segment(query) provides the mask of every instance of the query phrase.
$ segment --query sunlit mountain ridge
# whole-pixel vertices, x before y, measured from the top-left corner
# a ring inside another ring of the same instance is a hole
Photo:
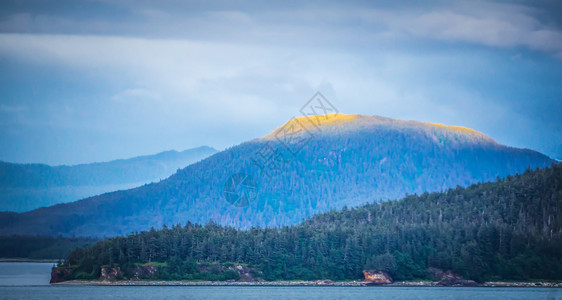
[[[458,186],[466,186],[479,182],[495,181],[499,177],[523,172],[529,168],[549,167],[554,161],[543,154],[530,150],[513,148],[496,143],[492,138],[469,129],[410,121],[402,121],[377,116],[347,115],[318,116],[320,122],[314,123],[315,117],[293,119],[268,135],[227,149],[179,171],[166,180],[129,190],[110,193],[67,204],[44,208],[21,214],[4,214],[0,219],[0,235],[32,233],[42,235],[111,236],[188,222],[204,224],[211,220],[221,224],[246,229],[255,226],[274,227],[295,224],[315,214],[376,201],[398,199],[407,194],[441,191]],[[246,185],[253,189],[247,194],[241,194],[245,201],[234,204],[226,195],[233,179],[248,178]]]
[[[462,135],[466,137],[472,137],[474,141],[478,140],[491,143],[497,143],[494,139],[476,130],[462,126],[438,124],[416,121],[406,121],[393,119],[375,115],[370,116],[359,114],[351,114],[335,113],[333,114],[306,116],[293,118],[264,137],[264,139],[270,139],[274,138],[284,130],[291,129],[296,132],[301,132],[306,131],[315,134],[341,132],[349,130],[358,130],[375,125],[383,125],[392,126],[396,128],[415,128],[429,130],[437,130],[440,134],[447,135]]]

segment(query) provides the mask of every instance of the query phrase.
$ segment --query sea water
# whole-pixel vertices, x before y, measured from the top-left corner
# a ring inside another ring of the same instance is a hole
[[[318,299],[479,299],[562,299],[562,290],[551,288],[502,288],[434,287],[304,287],[230,286],[71,286],[49,285],[51,263],[0,263],[0,298],[5,299],[173,299],[305,299],[309,300]]]

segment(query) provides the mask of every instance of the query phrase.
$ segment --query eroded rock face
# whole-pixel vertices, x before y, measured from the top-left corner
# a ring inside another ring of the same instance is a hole
[[[230,266],[218,265],[203,265],[199,267],[200,271],[211,272],[218,272],[233,271],[239,275],[239,279],[235,281],[242,282],[248,282],[261,281],[260,272],[256,272],[256,270],[245,265],[234,264]]]
[[[156,266],[152,265],[148,265],[144,266],[138,266],[131,269],[133,275],[132,278],[135,279],[149,279],[153,277],[156,273],[158,269]]]
[[[240,279],[237,281],[248,282],[252,282],[256,280],[253,275],[252,276],[251,270],[249,267],[242,265],[236,265],[232,267],[230,267],[228,268],[234,270],[240,275]]]
[[[370,270],[363,270],[363,273],[365,277],[364,281],[370,283],[379,284],[383,284],[392,283],[392,280],[393,281],[391,277],[388,273],[384,271]]]
[[[69,280],[70,276],[72,273],[72,269],[68,268],[53,268],[51,274],[50,284],[55,283],[66,281]]]
[[[450,270],[444,271],[440,269],[434,268],[428,268],[427,271],[431,278],[438,281],[449,280],[459,280],[463,278],[459,275],[455,273]]]
[[[479,284],[472,280],[464,280],[461,275],[455,273],[450,270],[444,271],[440,269],[434,268],[428,268],[427,271],[431,278],[438,281],[437,286],[463,286],[470,287],[479,286]]]
[[[122,276],[122,273],[119,267],[102,267],[101,270],[100,280],[108,280],[112,281],[117,279]]]

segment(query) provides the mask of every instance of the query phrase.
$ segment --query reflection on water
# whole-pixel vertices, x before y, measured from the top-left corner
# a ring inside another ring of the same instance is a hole
[[[39,263],[17,262],[0,262],[0,286],[18,286],[41,285],[49,285],[50,278],[50,274],[53,263]]]

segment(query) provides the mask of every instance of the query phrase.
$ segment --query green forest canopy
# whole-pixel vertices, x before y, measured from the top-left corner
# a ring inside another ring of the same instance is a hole
[[[206,271],[201,271],[201,266],[216,263],[243,263],[253,267],[267,280],[325,279],[340,280],[353,280],[362,278],[361,271],[365,269],[387,270],[395,280],[428,279],[428,267],[450,270],[475,281],[500,280],[562,279],[562,164],[547,168],[530,171],[495,182],[478,184],[465,188],[451,189],[445,192],[408,196],[398,201],[391,201],[317,215],[299,225],[279,228],[253,228],[249,230],[239,230],[210,222],[204,226],[189,223],[183,227],[179,225],[101,241],[90,247],[73,251],[61,267],[72,268],[72,278],[99,278],[101,266],[120,267],[126,279],[132,276],[130,271],[133,266],[149,262],[162,262],[153,279],[225,279]]]

